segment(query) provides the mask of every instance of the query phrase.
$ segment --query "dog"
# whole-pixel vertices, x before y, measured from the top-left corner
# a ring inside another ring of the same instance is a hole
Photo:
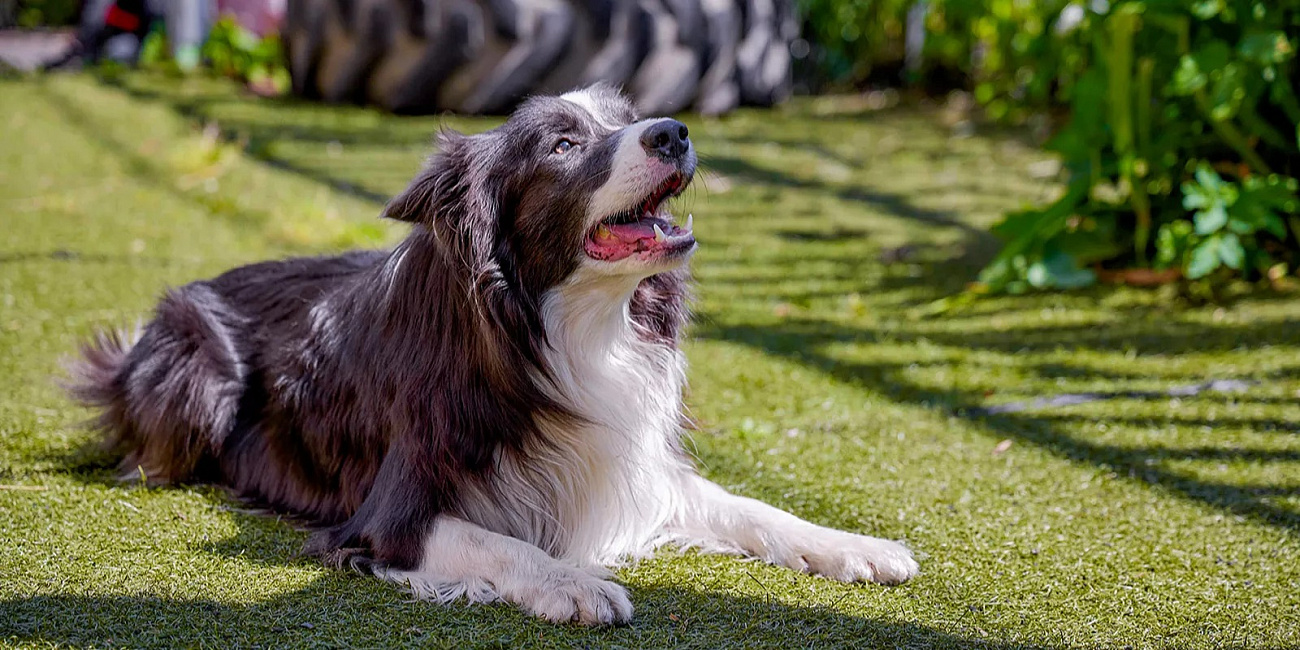
[[[640,119],[627,98],[611,87],[596,86],[558,96],[528,98],[499,128],[474,135],[441,132],[436,152],[409,186],[385,206],[383,216],[411,224],[410,234],[391,251],[257,263],[165,292],[149,322],[133,336],[106,331],[84,346],[72,370],[70,394],[97,410],[107,444],[122,454],[121,471],[152,483],[207,482],[225,486],[244,500],[297,517],[315,527],[304,550],[331,565],[359,568],[435,601],[508,602],[549,621],[597,625],[627,623],[634,608],[606,567],[648,554],[663,543],[744,556],[846,582],[902,583],[919,571],[910,551],[899,543],[820,527],[751,498],[734,495],[697,473],[681,442],[691,425],[682,405],[687,363],[679,346],[688,316],[688,262],[697,248],[691,217],[679,221],[666,207],[694,178],[698,159],[685,124],[669,118]]]

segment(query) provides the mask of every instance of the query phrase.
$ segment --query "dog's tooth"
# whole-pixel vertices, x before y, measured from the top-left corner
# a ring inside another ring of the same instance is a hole
[[[607,239],[611,237],[612,233],[606,225],[602,224],[598,227],[597,236],[600,238]]]
[[[685,230],[689,232],[693,231],[693,213],[689,214],[685,223]]]
[[[653,228],[655,235],[655,241],[661,243],[667,240],[665,234],[658,224],[654,224]]]

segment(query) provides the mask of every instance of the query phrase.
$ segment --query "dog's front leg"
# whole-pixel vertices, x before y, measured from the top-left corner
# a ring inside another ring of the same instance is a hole
[[[706,550],[747,555],[778,565],[846,582],[867,581],[885,584],[898,584],[914,576],[919,568],[910,551],[899,543],[818,526],[757,500],[734,495],[712,482],[693,474],[684,478],[682,505],[666,531],[671,539]]]
[[[582,569],[553,558],[537,547],[517,539],[495,533],[459,518],[441,515],[436,520],[425,542],[422,559],[417,569],[405,571],[375,567],[376,576],[408,586],[418,596],[445,603],[463,597],[472,602],[490,602],[501,600],[516,604],[531,613],[553,622],[575,622],[592,625],[629,622],[632,614],[632,605],[624,588],[608,580],[609,573],[600,567]]]

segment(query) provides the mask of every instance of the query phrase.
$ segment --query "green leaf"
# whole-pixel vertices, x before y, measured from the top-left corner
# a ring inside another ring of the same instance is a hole
[[[1285,239],[1287,233],[1285,224],[1282,219],[1276,214],[1269,214],[1265,219],[1263,229],[1280,239]]]
[[[1170,91],[1176,95],[1190,95],[1204,88],[1208,82],[1208,78],[1201,70],[1192,55],[1184,55],[1180,60],[1170,85]]]
[[[270,75],[265,65],[257,63],[252,65],[245,75],[249,82],[260,83],[266,80]]]
[[[1180,220],[1163,224],[1158,231],[1156,241],[1157,254],[1156,261],[1156,267],[1160,269],[1169,268],[1176,265],[1183,255],[1189,244],[1189,240],[1193,232],[1192,224],[1184,220]]]
[[[1227,229],[1232,232],[1243,235],[1253,234],[1258,229],[1252,223],[1235,218],[1230,218],[1227,225]]]
[[[1275,31],[1251,35],[1243,38],[1238,48],[1239,54],[1246,60],[1265,66],[1280,64],[1288,60],[1294,56],[1294,48],[1282,31]]]
[[[1052,276],[1046,264],[1042,261],[1038,261],[1031,265],[1026,274],[1026,279],[1033,288],[1044,289],[1051,288],[1054,284]]]
[[[1223,11],[1224,7],[1224,0],[1199,0],[1191,4],[1191,9],[1193,14],[1198,18],[1202,20],[1208,20],[1213,18]]]
[[[1072,179],[1065,194],[1050,206],[1039,210],[1029,210],[1010,213],[1002,221],[991,228],[992,233],[1007,242],[998,258],[1011,257],[1024,253],[1032,244],[1047,240],[1065,228],[1076,211],[1077,207],[1086,197],[1090,186],[1089,179],[1085,178]]]
[[[1058,235],[1054,242],[1059,249],[1066,253],[1081,265],[1113,258],[1124,249],[1116,241],[1116,227],[1112,220],[1099,219],[1087,229],[1068,230]]]
[[[1228,233],[1221,238],[1218,250],[1218,254],[1224,265],[1237,270],[1241,270],[1245,255],[1245,251],[1238,236],[1233,233]]]
[[[1183,198],[1182,204],[1185,209],[1192,210],[1205,209],[1212,205],[1216,199],[1212,196],[1204,192],[1200,185],[1192,183],[1184,183],[1182,186]]]
[[[1156,240],[1156,264],[1157,268],[1166,268],[1178,257],[1178,241],[1170,230],[1166,227],[1162,226],[1157,232]]]
[[[1056,288],[1065,290],[1079,288],[1095,283],[1096,275],[1090,270],[1080,268],[1075,258],[1058,247],[1054,241],[1047,245],[1043,258],[1029,266],[1024,278],[1035,288],[1041,289]]]
[[[1233,53],[1227,42],[1215,40],[1193,54],[1198,69],[1206,73],[1222,69],[1232,61]]]
[[[1106,123],[1105,114],[1107,87],[1106,78],[1100,66],[1094,66],[1085,72],[1074,85],[1072,92],[1071,110],[1073,115],[1067,127],[1063,129],[1046,144],[1048,149],[1061,153],[1064,160],[1077,162],[1083,160],[1088,160],[1094,151],[1110,140],[1110,136],[1105,130]]]
[[[1081,269],[1077,268],[1069,271],[1055,275],[1056,283],[1057,288],[1068,290],[1081,288],[1095,284],[1097,278],[1095,273],[1089,269]]]
[[[1235,116],[1240,109],[1242,103],[1246,96],[1245,81],[1245,74],[1241,66],[1235,63],[1231,63],[1219,69],[1219,75],[1214,81],[1210,95],[1211,107],[1211,117],[1217,121],[1225,121]]]
[[[994,290],[1005,290],[1008,284],[1018,277],[1009,258],[1001,257],[980,271],[978,278],[979,282],[988,286]]]
[[[1202,163],[1196,168],[1195,177],[1200,185],[1206,190],[1211,193],[1217,193],[1224,184],[1220,176],[1208,164]]]
[[[1300,209],[1300,205],[1297,205],[1296,180],[1277,176],[1262,177],[1252,176],[1243,183],[1244,189],[1242,193],[1243,198],[1247,197],[1269,208],[1288,212]]]
[[[1185,269],[1186,276],[1190,279],[1198,279],[1208,275],[1218,268],[1222,264],[1219,252],[1219,239],[1215,237],[1203,241],[1194,249]]]
[[[1229,219],[1226,207],[1221,200],[1217,200],[1209,208],[1199,211],[1195,215],[1196,233],[1200,235],[1209,235],[1221,229],[1227,224]]]
[[[1287,229],[1281,215],[1296,212],[1300,202],[1296,196],[1294,180],[1276,176],[1264,177],[1253,176],[1245,180],[1240,196],[1231,208],[1232,219],[1250,225],[1250,232],[1266,231],[1281,239],[1286,239]],[[1244,230],[1233,228],[1236,233],[1247,234]]]
[[[235,26],[231,33],[230,40],[232,46],[237,49],[243,51],[251,51],[256,48],[260,40],[256,34],[245,28],[239,26]]]

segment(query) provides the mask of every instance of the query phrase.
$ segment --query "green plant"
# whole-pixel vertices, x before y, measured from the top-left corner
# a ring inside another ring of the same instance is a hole
[[[229,18],[223,18],[213,27],[203,48],[203,55],[216,73],[244,81],[255,87],[276,94],[286,92],[291,84],[285,62],[282,43],[278,36],[273,34],[264,37],[260,37]]]
[[[77,21],[81,0],[18,0],[16,4],[16,14],[18,25],[25,27],[60,26],[75,24]]]
[[[1300,104],[1294,88],[1300,81],[1295,55],[1300,43],[1300,0],[1232,0],[928,0],[802,0],[805,27],[824,75],[838,84],[903,81],[933,88],[941,70],[960,71],[959,87],[969,88],[989,118],[1016,123],[1036,113],[1053,112],[1064,118],[1049,147],[1060,154],[1069,177],[1062,195],[1049,206],[1010,214],[994,230],[1007,244],[981,275],[978,289],[1005,292],[1073,288],[1138,270],[1159,271],[1162,281],[1182,279],[1210,287],[1232,278],[1256,279],[1300,266],[1300,220],[1297,216],[1296,179],[1300,174]],[[903,78],[881,79],[878,71],[904,69],[907,22],[923,15],[925,39]]]
[[[815,45],[815,65],[832,85],[853,86],[869,80],[920,84],[935,88],[943,84],[936,77],[944,77],[949,85],[969,87],[993,118],[1019,120],[1032,111],[1068,100],[1069,92],[1086,61],[1086,44],[1082,35],[1092,17],[1078,5],[1064,0],[1021,1],[1005,0],[801,0],[806,35]],[[907,23],[919,19],[924,27],[924,41],[909,69],[905,69]],[[904,71],[901,77],[881,79],[881,71]]]
[[[1236,184],[1224,181],[1210,166],[1202,164],[1197,170],[1193,180],[1182,184],[1183,207],[1194,211],[1194,221],[1178,220],[1163,224],[1156,245],[1158,266],[1184,269],[1189,280],[1206,277],[1221,267],[1242,272],[1254,271],[1263,273],[1275,263],[1264,247],[1264,241],[1284,241],[1288,232],[1284,215],[1297,212],[1296,180],[1272,175],[1266,178],[1251,176]]]
[[[283,47],[277,34],[260,37],[228,17],[218,20],[211,30],[201,49],[201,58],[213,73],[244,82],[260,94],[277,95],[287,92],[291,83],[285,63]],[[142,66],[177,70],[169,52],[165,32],[159,27],[147,35],[142,45],[139,59]]]
[[[1071,120],[1048,146],[1061,154],[1070,176],[1066,192],[1050,206],[1008,216],[995,230],[1007,243],[1002,252],[980,275],[986,290],[1017,292],[1033,288],[1073,288],[1096,280],[1092,269],[1168,268],[1187,280],[1210,283],[1231,277],[1260,278],[1280,263],[1295,268],[1298,254],[1296,177],[1300,172],[1300,106],[1292,89],[1298,78],[1294,59],[1300,23],[1300,2],[1268,3],[1261,0],[1136,0],[1118,2],[1088,30],[1092,51],[1090,62],[1072,91]]]

